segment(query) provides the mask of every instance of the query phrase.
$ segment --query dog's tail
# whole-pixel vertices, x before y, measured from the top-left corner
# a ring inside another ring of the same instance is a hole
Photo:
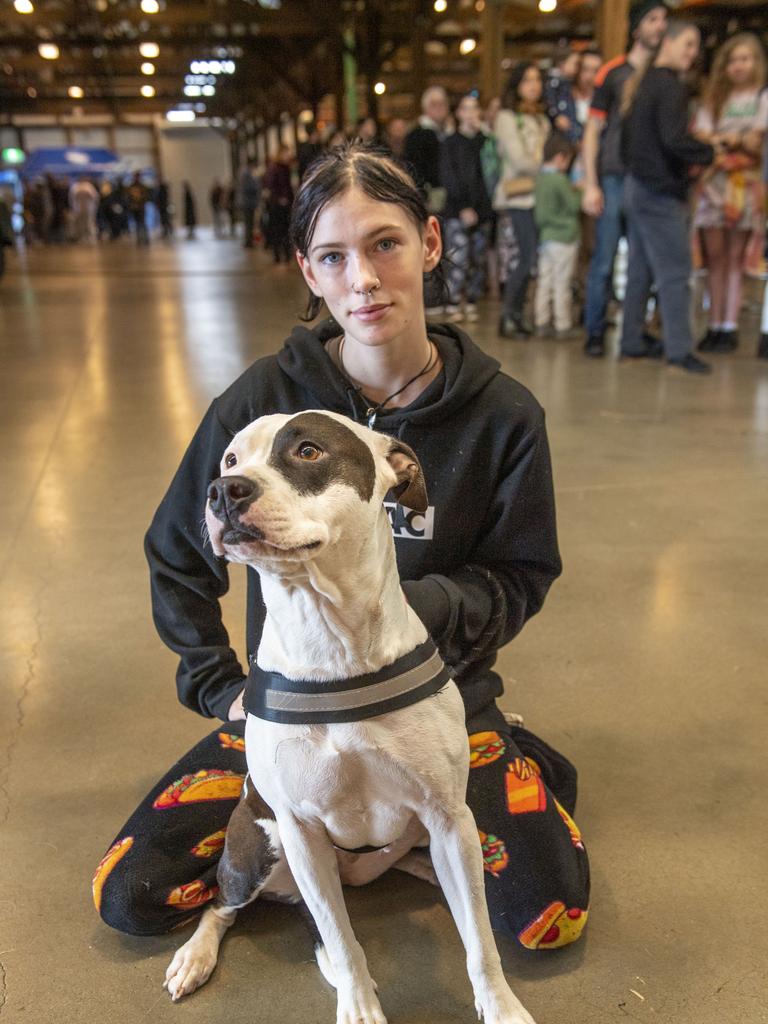
[[[310,912],[303,900],[295,904],[300,911],[310,932],[313,941],[317,963],[322,975],[332,987],[337,988],[337,979],[318,929]]]

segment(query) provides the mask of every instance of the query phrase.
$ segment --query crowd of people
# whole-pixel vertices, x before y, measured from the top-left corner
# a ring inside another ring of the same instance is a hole
[[[453,107],[443,86],[430,86],[421,97],[421,115],[414,125],[396,116],[384,127],[364,116],[348,134],[332,126],[324,139],[312,123],[295,153],[283,144],[263,167],[251,160],[233,183],[213,182],[208,198],[216,237],[234,237],[240,220],[244,247],[266,246],[276,263],[292,261],[288,227],[295,189],[319,155],[353,138],[384,148],[408,167],[443,225],[445,283],[426,282],[427,314],[457,323],[478,320],[478,303],[486,296],[501,298],[500,336],[513,339],[555,335],[563,338],[583,329],[586,356],[604,357],[619,240],[628,239],[627,278],[619,352],[621,359],[662,359],[691,373],[708,373],[711,367],[694,352],[731,352],[737,347],[744,275],[764,268],[766,145],[768,118],[765,53],[758,37],[744,31],[731,35],[716,52],[707,80],[694,72],[702,41],[695,24],[670,17],[666,5],[658,0],[635,0],[630,9],[627,53],[605,63],[597,50],[560,46],[546,71],[530,60],[514,66],[504,93],[482,106],[476,92],[459,97]],[[26,238],[46,241],[115,239],[132,232],[140,245],[149,244],[150,224],[166,239],[174,234],[174,211],[166,181],[149,188],[137,173],[126,182],[57,181],[50,176],[26,189],[25,207]],[[692,334],[689,287],[694,269],[705,270],[709,325],[698,345]],[[180,213],[189,238],[195,238],[198,208],[189,184],[184,182]],[[648,309],[660,316],[661,338],[648,329]],[[768,359],[768,338],[761,335],[757,355]]]
[[[705,374],[711,367],[696,355],[691,323],[689,286],[694,268],[706,269],[710,324],[698,347],[702,351],[732,351],[737,345],[744,273],[761,271],[766,210],[764,145],[768,119],[765,58],[760,41],[749,33],[735,33],[717,51],[708,80],[698,82],[698,99],[691,101],[692,72],[701,44],[697,26],[680,19],[670,20],[664,3],[642,0],[631,7],[629,47],[623,56],[605,63],[595,49],[559,48],[547,72],[531,61],[514,67],[504,94],[482,107],[475,92],[461,97],[452,109],[446,89],[433,85],[421,97],[421,115],[414,126],[396,117],[382,130],[370,116],[360,120],[349,136],[379,145],[405,163],[427,195],[430,209],[441,218],[445,250],[445,288],[426,282],[427,314],[457,323],[477,321],[479,300],[490,294],[501,296],[500,335],[505,338],[567,337],[583,326],[585,355],[604,357],[610,304],[614,296],[614,267],[621,237],[628,241],[628,271],[619,354],[623,360],[662,359],[687,372]],[[253,164],[243,174],[241,193],[252,190],[254,215],[276,262],[288,258],[288,215],[292,201],[291,166],[299,182],[316,156],[346,139],[334,129],[325,142],[312,124],[295,157],[283,146],[262,175]],[[652,333],[646,321],[653,308],[661,315],[661,338]],[[768,358],[768,339],[761,336],[757,354]],[[253,229],[246,228],[245,245],[253,245]]]
[[[141,246],[147,246],[153,233],[164,239],[173,238],[175,213],[169,183],[161,178],[156,184],[148,184],[141,172],[136,172],[128,177],[104,177],[100,181],[85,173],[65,178],[50,174],[25,184],[23,198],[23,233],[27,244],[95,243],[130,236]],[[198,221],[196,201],[190,183],[184,182],[182,186],[182,218],[188,237],[194,238]]]
[[[382,130],[370,116],[361,120],[349,136],[380,145],[407,165],[442,221],[447,292],[433,282],[426,282],[427,313],[457,323],[478,319],[478,302],[489,294],[501,297],[500,336],[515,339],[553,335],[564,337],[583,329],[586,356],[604,357],[619,240],[628,239],[627,276],[619,351],[621,360],[660,359],[688,373],[706,374],[712,369],[694,350],[727,352],[737,348],[744,273],[763,271],[765,226],[765,141],[768,119],[765,55],[759,38],[745,31],[731,35],[716,52],[708,79],[694,73],[702,42],[696,25],[670,17],[665,3],[640,0],[631,6],[629,46],[623,56],[604,63],[597,50],[558,49],[547,72],[534,62],[521,62],[512,71],[504,95],[482,107],[475,92],[461,97],[452,109],[446,89],[432,85],[421,98],[421,116],[413,127],[396,117]],[[320,152],[345,140],[335,129],[325,141],[312,125],[295,158],[284,147],[264,172],[260,200],[265,241],[278,263],[287,253],[288,210],[292,201],[291,162],[299,181]],[[694,269],[706,270],[709,328],[700,342],[693,338],[690,285]],[[761,334],[757,355],[768,359],[768,338]],[[661,336],[652,332],[648,312],[656,311]]]

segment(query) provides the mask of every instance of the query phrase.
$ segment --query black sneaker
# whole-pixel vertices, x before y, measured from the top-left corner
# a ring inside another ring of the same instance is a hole
[[[711,347],[710,351],[717,352],[730,352],[735,351],[738,346],[738,334],[736,330],[721,330],[717,333],[717,337]]]
[[[768,360],[768,333],[765,332],[760,335],[757,353],[757,358],[766,359]]]
[[[594,358],[602,358],[605,353],[604,338],[600,335],[589,335],[584,346],[584,354],[589,357]]]
[[[712,372],[712,366],[691,353],[683,357],[667,360],[667,365],[671,368],[681,370],[688,373],[704,375]]]
[[[525,339],[531,337],[533,333],[532,329],[525,324],[522,319],[513,317],[509,318],[502,316],[499,323],[499,336],[509,339]]]
[[[719,339],[720,334],[720,330],[709,328],[706,333],[700,341],[697,346],[698,351],[704,352],[713,351]]]
[[[636,360],[645,359],[658,360],[662,358],[664,354],[663,342],[659,339],[652,336],[643,334],[643,339],[644,343],[643,348],[638,351],[620,351],[619,356],[619,360]]]

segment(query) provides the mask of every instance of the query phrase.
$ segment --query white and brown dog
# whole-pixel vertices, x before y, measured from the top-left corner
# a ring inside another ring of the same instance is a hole
[[[386,1024],[364,953],[351,928],[341,884],[363,884],[395,866],[426,878],[432,877],[426,846],[463,941],[477,1010],[487,1024],[533,1024],[533,1019],[507,986],[489,922],[478,831],[466,801],[469,755],[463,702],[418,617],[408,605],[399,581],[390,523],[382,502],[393,487],[403,505],[424,512],[427,502],[422,472],[415,454],[405,445],[329,412],[263,416],[237,434],[222,457],[221,476],[210,485],[205,519],[215,553],[258,569],[267,614],[247,697],[246,747],[248,771],[243,797],[232,817],[219,870],[220,896],[206,910],[193,937],[175,954],[164,983],[175,1000],[206,982],[216,964],[219,944],[239,909],[260,895],[305,902],[319,933],[317,956],[322,973],[337,990],[337,1024]]]

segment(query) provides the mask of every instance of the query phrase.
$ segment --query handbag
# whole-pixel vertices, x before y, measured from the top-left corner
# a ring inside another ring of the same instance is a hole
[[[520,176],[515,178],[509,179],[504,182],[504,191],[506,198],[512,198],[530,194],[534,191],[535,181],[533,177],[529,176]]]
[[[535,187],[535,178],[531,175],[520,175],[503,182],[504,193],[506,198],[514,198],[532,194]],[[524,130],[524,123],[520,113],[516,113],[515,118],[519,135],[529,158],[533,156],[532,148]],[[538,155],[540,164],[540,152]]]

